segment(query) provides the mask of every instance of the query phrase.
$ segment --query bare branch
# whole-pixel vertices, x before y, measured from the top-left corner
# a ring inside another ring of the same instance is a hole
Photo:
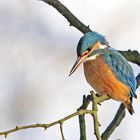
[[[44,130],[45,130],[50,127],[55,125],[60,124],[61,135],[64,140],[64,137],[63,130],[62,126],[64,122],[74,117],[79,115],[80,116],[84,116],[86,114],[90,114],[92,115],[96,112],[93,110],[86,110],[86,108],[87,108],[89,104],[92,99],[91,95],[88,95],[86,98],[84,95],[85,100],[86,99],[83,103],[81,107],[77,110],[77,112],[71,114],[63,118],[51,123],[47,124],[38,124],[40,123],[34,124],[21,126],[17,126],[14,128],[6,131],[0,132],[0,135],[4,135],[6,139],[7,137],[10,133],[14,133],[14,132],[26,129],[37,128],[44,128]],[[102,101],[108,99],[104,97],[102,97],[104,98],[100,97],[95,98],[97,99],[97,103],[99,103],[99,101]],[[82,119],[79,121],[83,121]],[[82,129],[83,133],[85,130],[83,131]],[[82,138],[81,140],[83,140]]]
[[[62,138],[62,140],[66,140],[65,139],[63,131],[63,123],[60,122],[60,130]]]
[[[48,4],[52,6],[56,9],[57,9],[59,13],[60,13],[67,19],[70,24],[70,26],[73,26],[83,33],[85,33],[91,31],[89,28],[89,26],[84,25],[77,17],[70,12],[68,8],[63,5],[60,1],[56,0],[41,0]]]
[[[96,100],[97,97],[94,92],[91,92],[92,98],[93,96],[92,105],[92,111],[93,109],[95,113],[93,114],[92,114],[94,125],[94,133],[97,139],[98,140],[102,140],[99,130],[99,128],[100,124],[98,120],[98,116],[97,112],[98,112],[97,104],[98,104]]]
[[[80,134],[80,140],[86,140],[86,131],[85,118],[85,114],[81,115],[79,115],[79,120]],[[88,95],[87,98],[84,94],[83,99],[83,104],[82,105],[78,110],[82,109],[86,110],[91,100],[90,99]]]
[[[47,124],[38,124],[40,123],[30,125],[18,126],[17,126],[14,128],[6,131],[0,132],[0,135],[4,135],[6,138],[10,133],[14,133],[14,132],[26,129],[35,128],[44,128],[45,130],[50,127],[55,125],[60,124],[60,121],[62,123],[78,115],[89,114],[93,114],[93,111],[91,110],[80,110],[67,116],[61,119],[51,123]]]
[[[79,115],[79,119],[80,131],[80,140],[86,140],[86,131],[85,118],[85,114],[81,115]],[[88,95],[87,98],[84,94],[83,98],[83,102],[82,106],[78,109],[79,111],[79,109],[86,110],[90,102],[93,101],[93,96],[92,95]],[[96,97],[96,103],[99,104],[104,101],[109,99],[110,98],[106,95],[101,96],[97,95],[95,95]],[[92,90],[91,93],[93,92]]]

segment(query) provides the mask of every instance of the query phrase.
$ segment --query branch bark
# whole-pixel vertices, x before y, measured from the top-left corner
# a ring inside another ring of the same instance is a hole
[[[81,115],[79,115],[79,120],[80,134],[80,140],[86,140],[87,139],[86,136],[86,131],[85,118],[85,114]],[[78,110],[82,109],[86,110],[91,100],[89,96],[86,97],[84,94],[83,99],[83,104],[82,105]]]
[[[62,140],[65,140],[63,129],[63,123],[60,123],[60,129]]]
[[[89,104],[92,100],[93,99],[91,95],[86,96],[88,97],[84,96],[83,97],[83,103],[79,109],[75,112],[63,118],[48,124],[38,124],[40,123],[35,124],[20,126],[16,126],[15,128],[5,131],[0,132],[0,136],[4,135],[6,139],[8,135],[15,132],[22,130],[34,128],[44,128],[44,130],[48,129],[48,128],[58,124],[60,124],[60,129],[61,135],[63,140],[66,138],[64,138],[63,127],[63,123],[68,120],[74,117],[80,115],[78,116],[82,116],[86,114],[90,114],[92,115],[96,112],[93,110],[86,110]],[[110,99],[106,96],[102,96],[95,98],[97,99],[96,101],[97,103],[102,102],[108,99]],[[86,130],[84,128],[83,133],[85,133],[84,131]],[[86,139],[82,139],[80,140],[84,140]],[[81,138],[83,138],[82,136]]]
[[[86,131],[85,118],[85,114],[81,114],[83,115],[79,115],[79,119],[80,133],[80,140],[86,140]],[[77,110],[82,110],[80,109],[85,110],[86,110],[90,102],[93,102],[93,95],[87,95],[87,98],[84,94],[83,98],[83,102],[82,106]],[[95,95],[94,95],[96,99],[96,105],[94,102],[93,105],[94,103],[97,107],[97,104],[101,104],[100,103],[105,101],[109,99],[110,98],[106,95],[101,96]],[[92,109],[94,110],[98,107],[94,108]],[[90,92],[93,93],[93,91]],[[96,125],[97,127],[97,122]],[[96,113],[97,115],[97,112]]]
[[[0,135],[4,135],[6,139],[7,137],[10,133],[13,133],[21,130],[35,128],[44,128],[45,131],[46,129],[55,125],[60,124],[60,128],[62,137],[64,139],[63,129],[62,128],[62,124],[66,121],[76,116],[86,114],[91,114],[95,113],[91,110],[78,110],[78,111],[71,114],[61,119],[51,123],[47,124],[38,124],[40,123],[30,125],[18,126],[17,126],[14,128],[6,131],[0,132]]]
[[[96,137],[97,140],[102,140],[99,130],[100,122],[99,124],[98,116],[97,111],[98,113],[98,109],[97,105],[98,103],[96,99],[97,98],[94,92],[91,92],[91,95],[93,99],[92,100],[92,111],[93,109],[95,113],[92,115],[94,124],[94,133]]]
[[[89,27],[90,26],[87,26],[80,21],[75,15],[70,12],[70,10],[59,1],[57,0],[41,0],[48,4],[52,6],[60,13],[67,19],[70,24],[70,26],[73,26],[74,27],[83,33],[85,33],[91,31]]]

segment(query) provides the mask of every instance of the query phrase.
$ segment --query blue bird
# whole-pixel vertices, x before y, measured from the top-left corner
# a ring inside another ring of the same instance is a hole
[[[95,91],[102,95],[107,95],[111,98],[118,101],[122,102],[124,105],[128,110],[131,115],[135,112],[134,111],[132,104],[133,97],[137,98],[136,93],[135,95],[136,89],[136,81],[133,70],[127,60],[116,50],[109,46],[109,44],[106,40],[105,37],[100,34],[96,32],[88,32],[80,39],[78,44],[77,47],[77,59],[70,72],[70,76],[83,62],[84,68],[84,74],[87,81]]]

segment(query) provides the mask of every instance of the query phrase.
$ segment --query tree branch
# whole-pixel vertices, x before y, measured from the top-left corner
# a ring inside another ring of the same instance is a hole
[[[65,140],[63,129],[63,123],[61,121],[60,125],[60,129],[62,140]]]
[[[82,116],[86,114],[90,114],[92,115],[96,112],[93,110],[86,110],[86,109],[88,106],[90,102],[93,99],[91,95],[86,96],[88,97],[85,96],[83,97],[84,99],[83,103],[79,109],[78,108],[77,112],[75,112],[63,118],[48,124],[38,124],[40,123],[35,124],[20,126],[16,126],[15,128],[5,131],[0,132],[0,135],[4,135],[6,139],[7,137],[10,133],[14,133],[14,132],[26,129],[35,128],[44,128],[44,130],[45,130],[50,127],[55,125],[60,124],[60,130],[62,138],[64,140],[65,138],[64,139],[63,127],[62,127],[64,122],[74,117],[80,115],[78,116]],[[99,97],[95,98],[98,100],[95,102],[99,103],[100,101],[102,102],[108,99],[107,95],[105,99],[104,95],[103,97]],[[82,139],[80,140],[84,140],[86,139]],[[100,99],[97,99],[98,98]]]
[[[68,8],[63,5],[60,1],[56,0],[41,0],[48,4],[52,6],[67,19],[70,24],[70,26],[72,26],[76,28],[83,33],[85,33],[91,31],[89,28],[89,26],[87,26],[80,21],[77,17],[70,12]]]
[[[87,139],[86,136],[86,131],[85,118],[85,114],[81,115],[79,115],[79,120],[80,134],[80,140],[86,140]]]
[[[86,131],[85,118],[85,114],[81,115],[79,115],[79,119],[80,133],[80,140],[86,140]],[[84,94],[83,98],[83,102],[82,106],[77,110],[83,109],[81,110],[86,110],[89,104],[89,103],[93,101],[93,96],[91,95],[87,95],[87,98]],[[101,96],[97,95],[93,95],[96,96],[96,104],[99,104],[104,101],[109,99],[110,98],[106,95]],[[90,92],[93,93],[93,91]]]
[[[93,109],[95,113],[91,116],[93,116],[94,128],[94,133],[97,139],[98,140],[102,140],[99,130],[99,128],[100,124],[98,120],[98,116],[97,111],[98,113],[97,103],[98,105],[96,98],[98,97],[93,93],[95,92],[91,92],[91,95],[93,99],[92,102],[92,111]]]
[[[61,126],[61,135],[63,133],[62,128],[62,124],[66,121],[76,116],[86,114],[91,114],[95,113],[91,110],[80,110],[67,116],[61,119],[51,123],[47,124],[38,124],[40,123],[30,125],[18,126],[17,126],[14,128],[6,131],[0,132],[0,135],[4,135],[6,139],[6,137],[11,133],[15,133],[14,132],[26,129],[35,128],[44,128],[44,130],[45,130],[50,127],[55,125],[60,124]],[[64,135],[63,136],[64,138]]]
[[[80,140],[86,140],[86,131],[85,118],[85,114],[81,115],[79,115],[79,120],[80,134]],[[90,97],[89,99],[87,95],[87,98],[84,94],[83,99],[83,104],[82,105],[78,110],[82,109],[86,110],[91,100],[90,101]]]

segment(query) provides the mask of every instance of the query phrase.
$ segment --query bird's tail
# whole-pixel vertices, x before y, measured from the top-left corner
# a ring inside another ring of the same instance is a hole
[[[132,116],[134,112],[135,114],[131,101],[127,101],[123,103],[125,104],[124,105],[127,109]]]

